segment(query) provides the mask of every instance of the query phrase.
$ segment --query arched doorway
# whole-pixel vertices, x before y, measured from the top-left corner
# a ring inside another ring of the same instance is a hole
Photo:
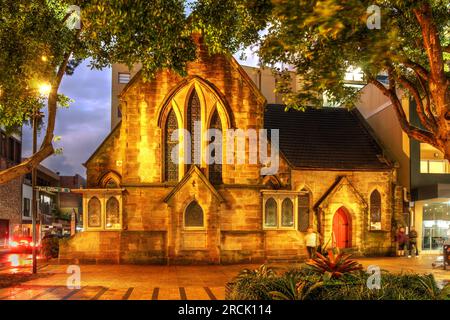
[[[351,247],[351,218],[347,211],[344,207],[340,207],[335,213],[333,219],[333,243],[335,247],[342,248],[347,248]]]

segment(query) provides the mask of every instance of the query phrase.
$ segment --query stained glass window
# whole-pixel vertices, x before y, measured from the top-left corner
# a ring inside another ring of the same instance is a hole
[[[265,226],[268,227],[276,227],[277,225],[277,205],[276,201],[272,198],[270,198],[266,201],[265,206]]]
[[[220,163],[211,163],[209,166],[209,179],[212,184],[222,184],[222,165],[221,161],[222,153],[222,141],[218,141],[216,137],[212,137],[209,143],[215,145],[215,149],[211,152],[211,156],[215,159],[220,161]],[[211,122],[210,128],[213,129],[222,130],[221,121],[216,109],[212,117]]]
[[[298,230],[305,233],[310,224],[310,197],[309,193],[305,193],[298,196]]]
[[[292,200],[288,198],[285,198],[282,203],[281,221],[281,225],[284,227],[291,227],[294,225],[293,206]]]
[[[115,229],[120,228],[120,220],[119,205],[119,201],[114,197],[112,197],[107,201],[106,206],[106,228],[111,229]]]
[[[201,110],[200,101],[197,92],[194,90],[191,95],[189,100],[187,114],[187,130],[191,133],[190,154],[190,159],[186,159],[186,164],[187,162],[189,168],[191,164],[195,164],[199,165],[201,161],[201,134],[199,125],[201,120]],[[197,130],[194,129],[197,123]]]
[[[172,108],[168,115],[165,128],[165,160],[164,158],[165,164],[165,180],[170,182],[174,182],[178,181],[178,165],[172,160],[171,155],[173,148],[178,146],[178,141],[171,141],[171,137],[174,131],[178,129],[178,125],[175,113]]]
[[[370,229],[373,230],[381,230],[381,196],[378,190],[374,190],[371,194],[370,199]]]
[[[94,197],[89,200],[88,205],[88,227],[100,227],[101,225],[101,205],[100,200],[96,197]]]
[[[196,201],[192,201],[186,209],[185,214],[185,227],[202,227],[204,226],[204,222],[203,211],[202,209]]]

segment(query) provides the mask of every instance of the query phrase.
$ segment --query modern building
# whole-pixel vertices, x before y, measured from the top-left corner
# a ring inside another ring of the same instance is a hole
[[[0,248],[7,245],[10,237],[20,231],[21,216],[22,178],[17,178],[7,183],[0,185]],[[21,138],[20,134],[12,134],[8,135],[0,127],[0,171],[11,167],[21,162]]]
[[[403,189],[397,184],[397,169],[385,154],[359,112],[338,108],[286,112],[281,104],[269,104],[258,84],[230,55],[220,54],[209,56],[200,36],[195,36],[198,46],[198,59],[187,66],[187,76],[183,77],[169,70],[161,70],[152,81],[144,81],[138,71],[123,88],[119,96],[120,120],[110,134],[87,161],[87,187],[77,191],[83,195],[84,232],[78,233],[60,248],[60,260],[97,261],[117,263],[228,263],[274,261],[298,261],[306,257],[304,238],[307,226],[314,226],[323,236],[323,247],[335,247],[359,255],[386,255],[393,252],[392,228],[403,207]],[[207,138],[208,129],[220,129],[221,135]],[[265,129],[270,131],[270,142],[264,141]],[[278,144],[275,129],[279,130]]]
[[[427,144],[411,139],[402,131],[390,100],[370,83],[362,89],[360,102],[356,106],[374,131],[383,145],[392,158],[396,160],[398,166],[399,182],[405,189],[405,200],[411,201],[409,207],[404,208],[404,219],[400,224],[408,228],[415,227],[419,236],[418,245],[422,253],[441,253],[443,242],[450,240],[450,170],[448,161],[444,159],[442,152]],[[402,100],[403,108],[409,120],[413,125],[420,126],[414,102],[405,96]]]

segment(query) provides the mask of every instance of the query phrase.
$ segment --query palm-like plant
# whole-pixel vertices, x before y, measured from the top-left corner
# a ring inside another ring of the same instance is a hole
[[[344,274],[348,274],[362,269],[362,266],[354,260],[350,259],[351,255],[347,254],[340,253],[336,255],[330,250],[327,257],[326,257],[317,252],[317,257],[306,263],[310,266],[313,271],[323,275],[324,279],[333,279],[341,278]]]

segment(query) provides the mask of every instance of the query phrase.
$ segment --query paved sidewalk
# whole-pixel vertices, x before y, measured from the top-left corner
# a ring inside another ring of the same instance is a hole
[[[238,274],[243,268],[256,268],[260,265],[196,266],[165,266],[133,265],[81,265],[81,288],[77,290],[71,290],[66,287],[67,280],[70,275],[66,273],[67,265],[49,265],[44,267],[39,272],[51,275],[33,280],[11,288],[0,289],[0,299],[26,300],[30,299],[37,300],[163,300],[197,300],[224,299],[225,295],[225,284]],[[431,264],[437,256],[422,256],[418,259],[414,258],[369,258],[357,259],[363,266],[376,265],[383,269],[393,272],[433,273],[439,282],[450,281],[450,270],[432,269]],[[293,265],[273,265],[280,268],[288,267]]]

